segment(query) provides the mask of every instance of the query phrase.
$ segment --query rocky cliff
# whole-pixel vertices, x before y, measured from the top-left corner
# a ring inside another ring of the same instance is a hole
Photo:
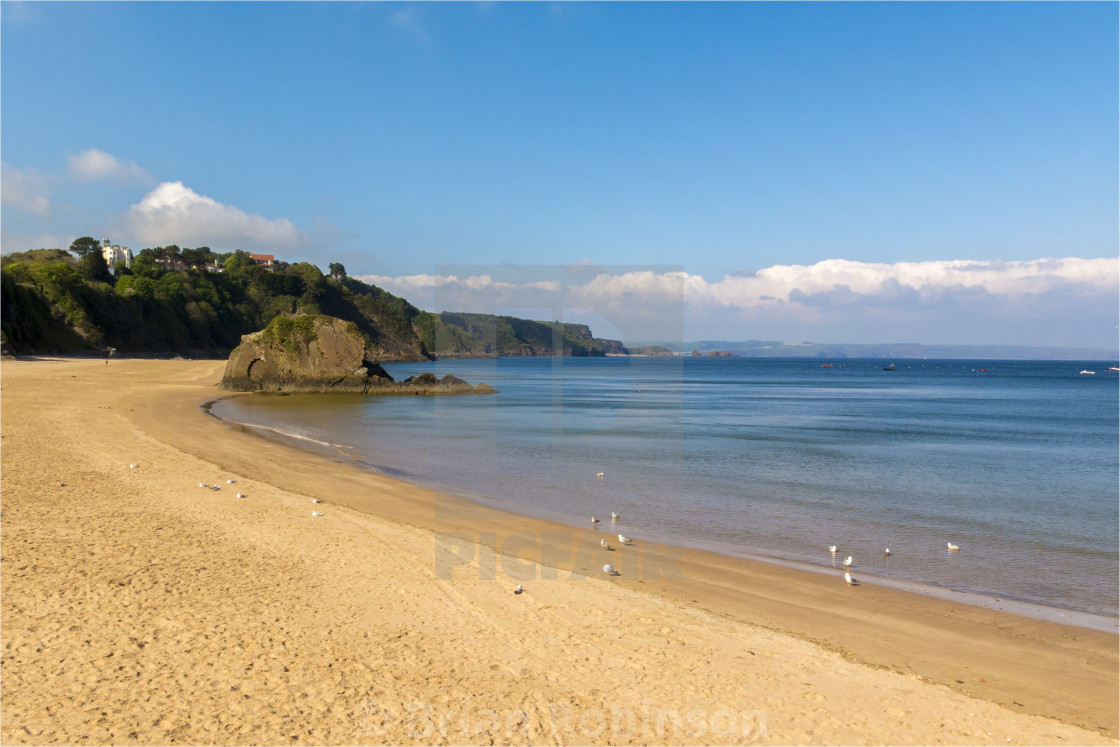
[[[488,314],[443,312],[436,314],[423,312],[414,319],[414,327],[425,349],[441,359],[510,356],[551,356],[596,357],[608,355],[624,355],[629,353],[620,341],[594,338],[587,325],[555,322],[543,322]]]
[[[483,383],[474,387],[450,375],[440,379],[429,373],[397,383],[367,352],[368,342],[354,323],[327,316],[305,314],[275,317],[263,331],[243,336],[231,354],[221,384],[222,388],[233,391],[300,393],[427,394],[494,393],[493,389]]]

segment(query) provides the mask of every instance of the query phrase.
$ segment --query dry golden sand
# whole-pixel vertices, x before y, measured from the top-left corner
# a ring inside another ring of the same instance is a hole
[[[658,744],[1117,744],[1117,636],[1014,617],[866,585],[850,589],[836,578],[692,552],[636,545],[609,554],[623,575],[611,579],[596,571],[604,556],[562,551],[586,541],[588,532],[491,511],[241,433],[199,412],[198,404],[217,395],[218,362],[44,360],[3,363],[0,400],[3,511],[0,521],[0,738],[4,743],[279,744],[443,743]],[[634,565],[659,553],[684,579],[655,580]],[[512,550],[511,537],[526,540],[519,560],[498,556],[475,538]],[[562,570],[540,567],[538,541]]]

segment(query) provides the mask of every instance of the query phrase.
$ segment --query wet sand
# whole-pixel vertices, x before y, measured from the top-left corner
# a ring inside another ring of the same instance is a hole
[[[1117,744],[1117,636],[866,584],[849,588],[839,577],[643,542],[604,551],[600,533],[499,512],[240,432],[201,412],[198,405],[217,396],[223,364],[215,361],[45,360],[3,362],[0,401],[0,626],[2,630],[0,737],[5,743],[532,744]],[[601,572],[609,561],[620,575]]]

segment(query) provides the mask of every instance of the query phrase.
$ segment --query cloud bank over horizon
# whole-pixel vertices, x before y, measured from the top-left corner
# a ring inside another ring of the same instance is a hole
[[[832,258],[810,265],[774,265],[747,275],[728,275],[715,282],[680,270],[630,268],[602,270],[587,266],[539,269],[502,267],[449,268],[445,273],[398,276],[359,276],[428,310],[515,314],[501,309],[580,309],[606,319],[625,340],[746,339],[848,343],[914,342],[929,344],[995,344],[1116,348],[1120,289],[1120,258],[1046,258],[1024,261],[937,260],[920,262],[871,263]]]

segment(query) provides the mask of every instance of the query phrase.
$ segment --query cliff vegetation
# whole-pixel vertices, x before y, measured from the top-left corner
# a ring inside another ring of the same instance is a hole
[[[495,315],[426,312],[382,289],[347,276],[343,265],[331,262],[329,276],[307,261],[267,268],[255,263],[246,252],[214,253],[209,248],[183,249],[173,246],[141,250],[129,269],[119,262],[110,275],[92,238],[70,253],[55,248],[4,255],[0,269],[0,331],[5,352],[24,354],[117,350],[124,354],[228,355],[244,335],[264,329],[279,319],[271,334],[292,336],[298,315],[327,315],[347,321],[362,336],[373,359],[383,361],[416,361],[440,357],[459,358],[489,356],[595,356],[626,353],[620,342],[594,338],[586,325],[540,322]]]

